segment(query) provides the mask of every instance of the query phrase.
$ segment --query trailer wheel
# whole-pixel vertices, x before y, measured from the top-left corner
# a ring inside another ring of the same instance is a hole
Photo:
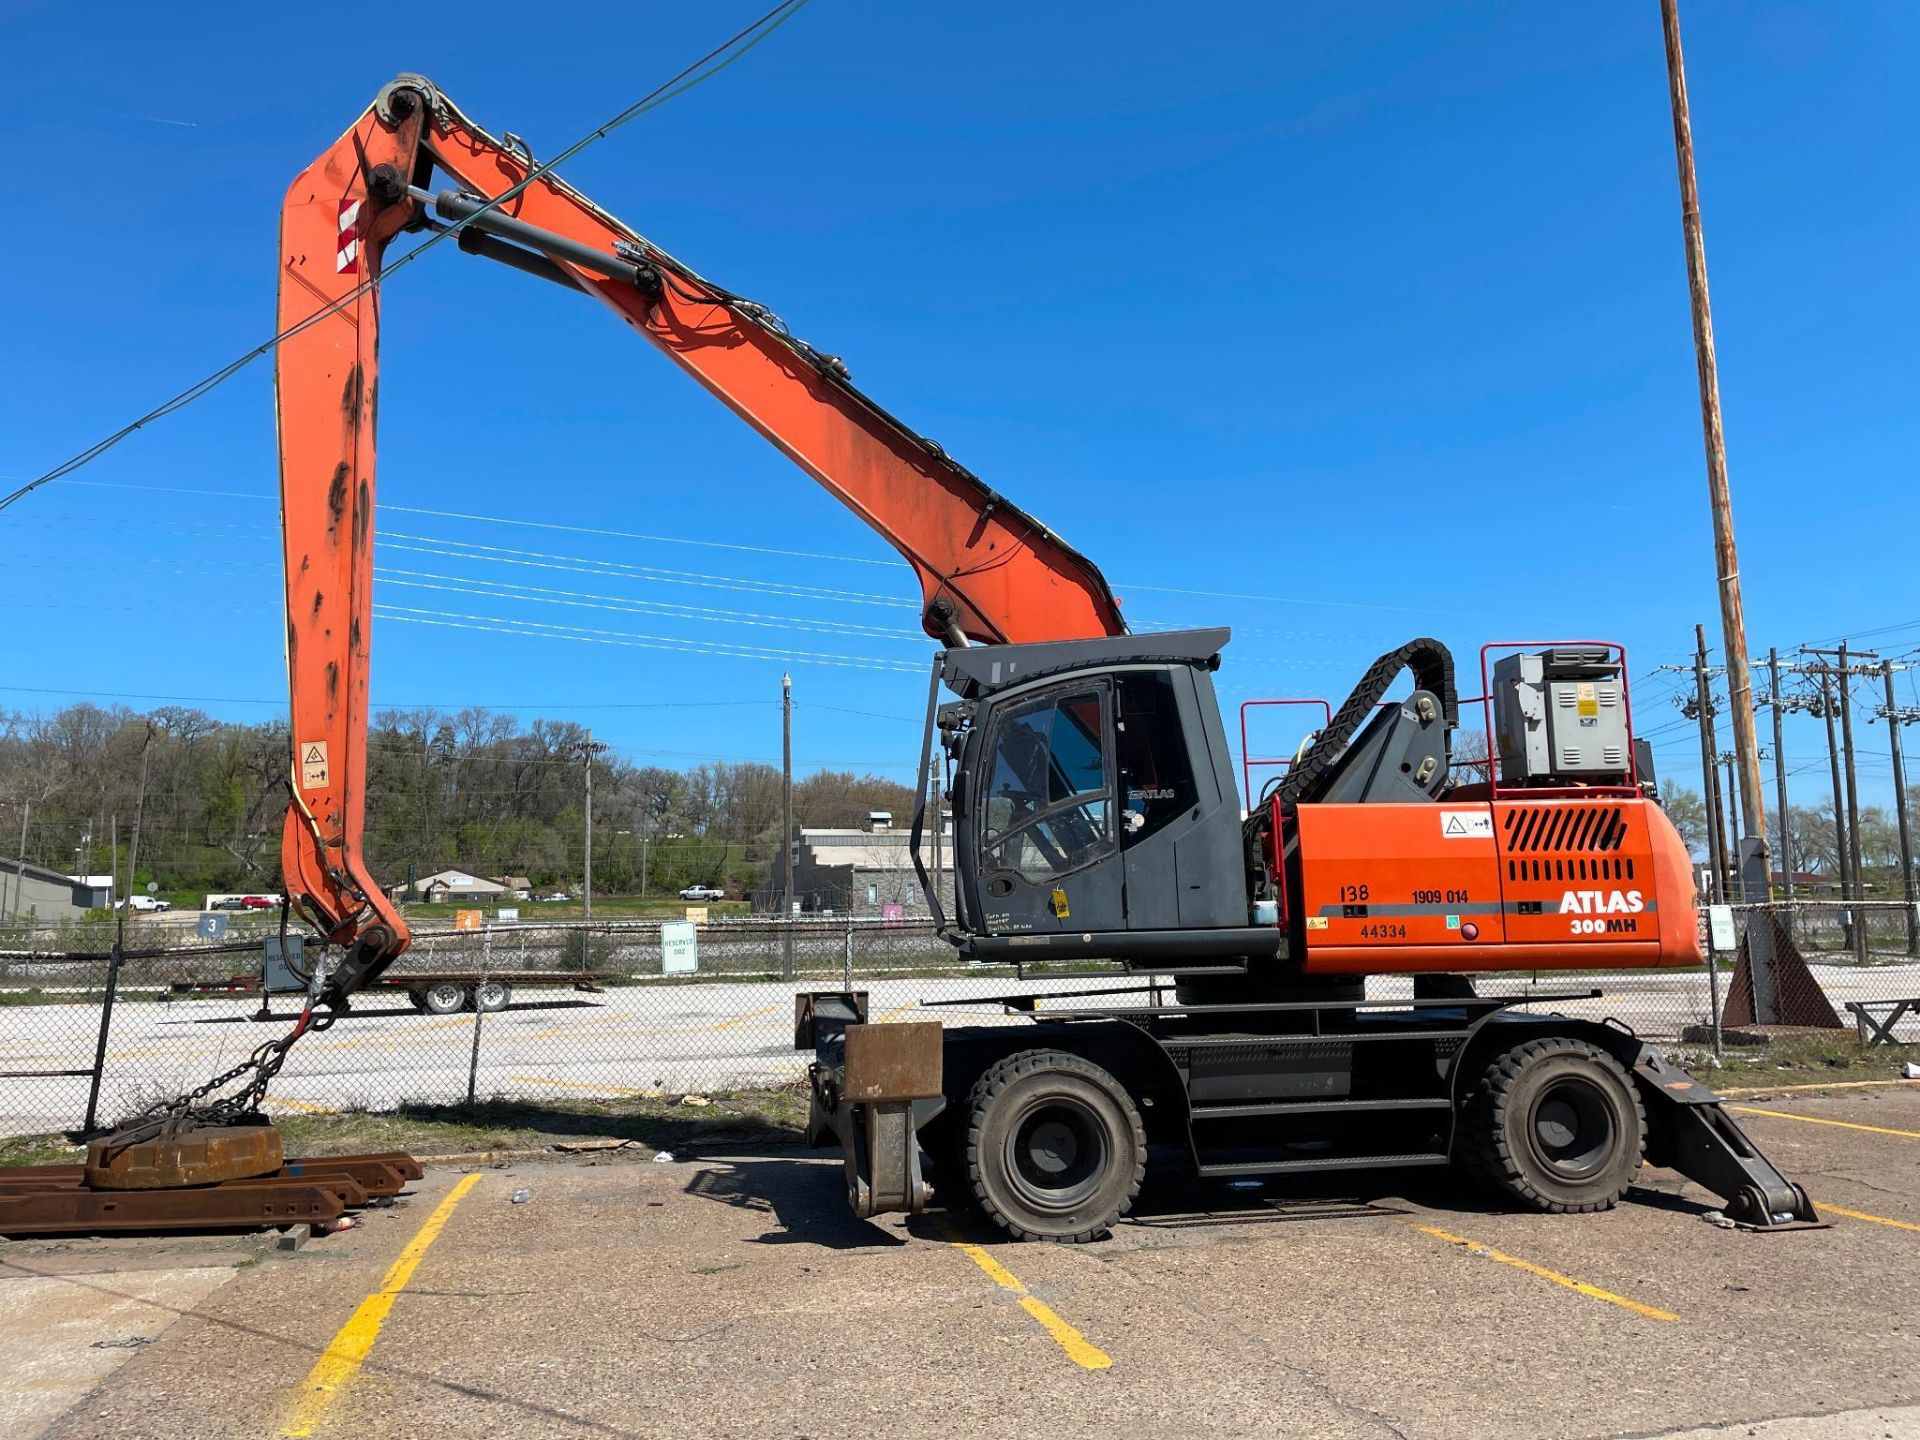
[[[407,993],[408,999],[414,1009],[425,1012],[426,1008],[426,993],[423,987],[408,987]]]
[[[1467,1170],[1531,1208],[1552,1213],[1587,1213],[1611,1209],[1635,1178],[1642,1163],[1646,1129],[1644,1107],[1635,1084],[1614,1057],[1596,1045],[1564,1036],[1528,1041],[1492,1059],[1463,1106],[1457,1155]]]
[[[426,986],[423,990],[422,1007],[427,1013],[441,1016],[455,1014],[467,1007],[468,993],[465,987],[451,982],[442,981]]]
[[[969,1100],[964,1148],[965,1168],[974,1195],[988,1216],[1014,1238],[1081,1243],[1104,1237],[1137,1195],[1144,1174],[1146,1143],[1140,1115],[1123,1085],[1108,1071],[1079,1056],[1055,1050],[1033,1050],[1007,1057],[988,1069],[974,1085]]]
[[[487,1013],[493,1013],[505,1010],[510,1002],[512,991],[511,986],[505,982],[497,980],[488,980],[475,987],[474,1002],[477,1009]]]

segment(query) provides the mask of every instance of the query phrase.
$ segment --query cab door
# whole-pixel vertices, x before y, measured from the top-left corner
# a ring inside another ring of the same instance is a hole
[[[994,718],[979,773],[980,783],[972,804],[977,824],[977,862],[984,929],[990,934],[1122,930],[1126,927],[1122,868],[1116,850],[1112,729],[1113,694],[1110,681],[1102,678],[1062,685],[1010,705]]]

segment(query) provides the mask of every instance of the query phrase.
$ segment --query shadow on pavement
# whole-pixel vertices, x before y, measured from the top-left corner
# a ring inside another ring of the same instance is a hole
[[[799,1244],[837,1250],[888,1249],[906,1245],[906,1239],[884,1226],[854,1217],[847,1203],[842,1167],[807,1159],[816,1153],[795,1147],[788,1156],[738,1157],[703,1161],[684,1187],[687,1195],[764,1215],[775,1226],[753,1239],[752,1243],[774,1245]]]

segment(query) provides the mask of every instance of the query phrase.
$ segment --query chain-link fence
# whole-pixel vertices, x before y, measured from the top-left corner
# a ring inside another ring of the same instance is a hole
[[[990,1003],[996,995],[1142,986],[1149,977],[1114,975],[1106,965],[1023,974],[1008,966],[968,964],[923,923],[829,917],[722,921],[664,931],[660,921],[427,930],[338,1023],[296,1045],[270,1094],[269,1109],[315,1112],[510,1098],[527,1102],[702,1093],[789,1084],[801,1078],[807,1058],[792,1049],[793,994],[800,990],[849,987],[868,991],[873,1020],[944,1018],[969,1023],[1027,1024]],[[114,927],[0,930],[0,1134],[71,1130],[84,1124],[98,1071],[98,1119],[104,1123],[199,1084],[284,1032],[302,997],[261,994],[262,944],[274,924],[207,942],[182,925],[130,924],[116,958]],[[1540,1006],[1618,1022],[1656,1041],[1704,1045],[1794,1026],[1826,1027],[1844,1044],[1857,1044],[1855,1003],[1884,1020],[1899,1001],[1920,995],[1909,906],[1804,902],[1732,909],[1718,928],[1717,969],[1513,972],[1478,977],[1482,995],[1540,995]],[[1412,993],[1407,977],[1374,977],[1368,996],[1385,1001]],[[1755,923],[1769,925],[1760,985],[1747,958]],[[1884,1038],[1920,1040],[1920,1016],[1900,1016]],[[1138,992],[1113,1003],[1147,1003]]]

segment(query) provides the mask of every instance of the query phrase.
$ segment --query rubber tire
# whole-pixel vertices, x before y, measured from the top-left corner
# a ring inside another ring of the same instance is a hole
[[[989,1068],[973,1086],[968,1102],[963,1150],[966,1178],[977,1202],[988,1217],[1014,1239],[1079,1244],[1104,1238],[1137,1197],[1145,1172],[1146,1139],[1140,1115],[1124,1086],[1107,1070],[1079,1056],[1056,1050],[1031,1050],[1009,1056]],[[1033,1104],[1050,1096],[1071,1096],[1100,1126],[1108,1161],[1091,1193],[1071,1208],[1052,1213],[1023,1201],[1004,1164],[1012,1127]]]
[[[422,994],[421,1008],[428,1014],[442,1016],[456,1014],[467,1008],[471,1000],[467,988],[451,983],[443,983],[424,987]]]
[[[407,992],[409,1002],[416,1011],[426,1012],[426,999],[424,989],[417,987],[410,987]]]
[[[1480,1076],[1462,1108],[1456,1156],[1466,1171],[1532,1209],[1550,1213],[1592,1213],[1612,1209],[1637,1176],[1644,1156],[1646,1127],[1644,1107],[1637,1086],[1614,1056],[1592,1043],[1567,1037],[1547,1037],[1525,1042],[1494,1058]],[[1575,1183],[1553,1175],[1534,1154],[1527,1134],[1532,1103],[1548,1084],[1572,1074],[1585,1078],[1605,1097],[1614,1127],[1613,1152],[1591,1178]]]
[[[488,981],[475,986],[473,993],[473,1003],[477,1009],[486,1013],[495,1013],[507,1009],[511,1001],[512,985],[499,981]]]

